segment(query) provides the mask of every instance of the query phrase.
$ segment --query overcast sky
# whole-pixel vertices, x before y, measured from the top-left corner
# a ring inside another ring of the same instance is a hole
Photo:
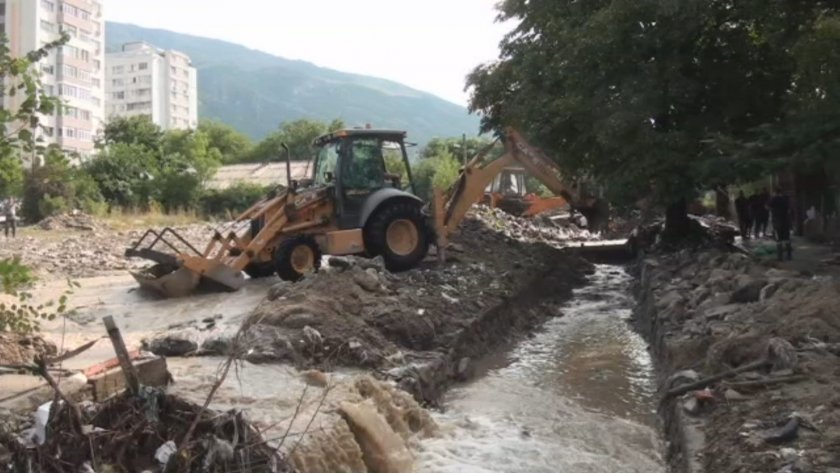
[[[395,80],[417,89],[427,91],[459,104],[466,104],[467,94],[463,91],[465,75],[476,65],[495,59],[499,42],[510,26],[495,23],[494,0],[104,0],[105,17],[109,20],[226,40],[288,58],[306,60],[325,67]]]

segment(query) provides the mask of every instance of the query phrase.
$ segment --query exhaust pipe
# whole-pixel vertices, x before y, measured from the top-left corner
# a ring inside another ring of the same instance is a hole
[[[286,168],[287,186],[288,191],[292,191],[291,161],[289,148],[285,143],[281,143],[281,147],[285,150]]]

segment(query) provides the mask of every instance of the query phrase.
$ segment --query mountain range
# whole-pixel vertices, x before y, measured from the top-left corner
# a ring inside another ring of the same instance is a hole
[[[173,49],[189,55],[198,73],[199,117],[223,122],[256,139],[261,139],[274,130],[283,122],[303,118],[330,121],[335,118],[342,118],[349,127],[370,123],[377,127],[408,130],[410,140],[423,144],[434,137],[459,136],[463,133],[474,136],[478,131],[479,120],[463,107],[432,95],[389,80],[332,70],[304,61],[287,59],[225,41],[109,21],[106,26],[106,51],[118,51],[125,42],[143,41],[162,49]]]

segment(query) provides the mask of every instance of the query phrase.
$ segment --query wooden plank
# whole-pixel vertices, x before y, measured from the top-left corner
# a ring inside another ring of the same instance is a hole
[[[121,368],[126,380],[126,386],[133,395],[139,394],[140,390],[140,385],[136,370],[132,364],[131,359],[119,330],[112,316],[107,316],[103,318],[106,329],[111,340]]]

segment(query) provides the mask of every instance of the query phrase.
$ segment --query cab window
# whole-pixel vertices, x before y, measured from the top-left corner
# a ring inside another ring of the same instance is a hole
[[[326,144],[320,149],[316,159],[315,174],[313,177],[315,186],[324,186],[330,184],[335,177],[339,154],[337,142]]]
[[[352,146],[352,154],[348,164],[344,170],[342,179],[345,188],[349,190],[369,190],[382,188],[384,183],[384,171],[382,149],[380,141],[376,139],[363,139],[353,139]]]

